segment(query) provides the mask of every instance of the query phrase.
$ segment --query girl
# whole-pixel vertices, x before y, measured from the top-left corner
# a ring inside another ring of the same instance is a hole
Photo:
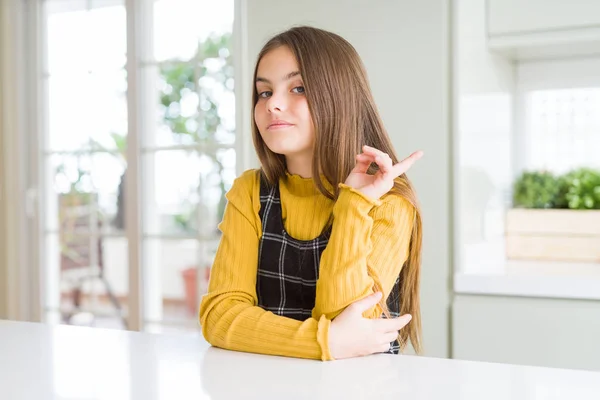
[[[375,106],[362,62],[354,48],[338,35],[312,27],[296,27],[273,37],[260,52],[255,70],[253,138],[262,169],[247,171],[238,178],[227,195],[228,203],[221,226],[222,236],[212,269],[208,292],[201,301],[200,320],[204,337],[211,345],[233,350],[324,360],[340,359],[383,352],[398,353],[410,342],[417,353],[421,352],[419,297],[421,245],[421,219],[414,190],[404,173],[423,153],[418,151],[399,163]]]

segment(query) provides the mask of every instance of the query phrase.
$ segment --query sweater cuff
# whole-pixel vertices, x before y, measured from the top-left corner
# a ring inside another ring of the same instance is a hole
[[[350,207],[359,209],[368,212],[374,207],[380,206],[383,202],[379,199],[375,199],[368,196],[362,193],[362,192],[342,183],[339,184],[340,192],[338,198],[336,202],[336,206],[344,208]]]
[[[329,330],[331,323],[323,314],[318,322],[317,336],[317,340],[321,349],[321,361],[329,361],[334,360],[331,355],[328,341],[329,337]]]

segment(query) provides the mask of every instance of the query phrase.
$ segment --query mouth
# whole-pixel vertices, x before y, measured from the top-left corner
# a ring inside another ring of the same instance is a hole
[[[267,129],[270,130],[275,130],[288,128],[293,126],[294,125],[287,122],[281,121],[276,121],[278,122],[274,122],[268,125]]]

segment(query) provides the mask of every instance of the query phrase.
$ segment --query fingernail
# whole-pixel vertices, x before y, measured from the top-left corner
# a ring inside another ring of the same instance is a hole
[[[374,295],[375,298],[380,299],[382,297],[382,293],[380,292],[375,292]]]

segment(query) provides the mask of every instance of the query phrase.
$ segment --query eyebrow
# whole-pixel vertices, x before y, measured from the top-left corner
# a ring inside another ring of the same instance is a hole
[[[299,71],[294,71],[289,73],[282,79],[282,80],[286,81],[296,76],[297,76],[301,75]],[[256,79],[256,83],[261,82],[268,83],[266,84],[271,84],[271,82],[267,79],[263,77],[259,77],[259,75]]]

